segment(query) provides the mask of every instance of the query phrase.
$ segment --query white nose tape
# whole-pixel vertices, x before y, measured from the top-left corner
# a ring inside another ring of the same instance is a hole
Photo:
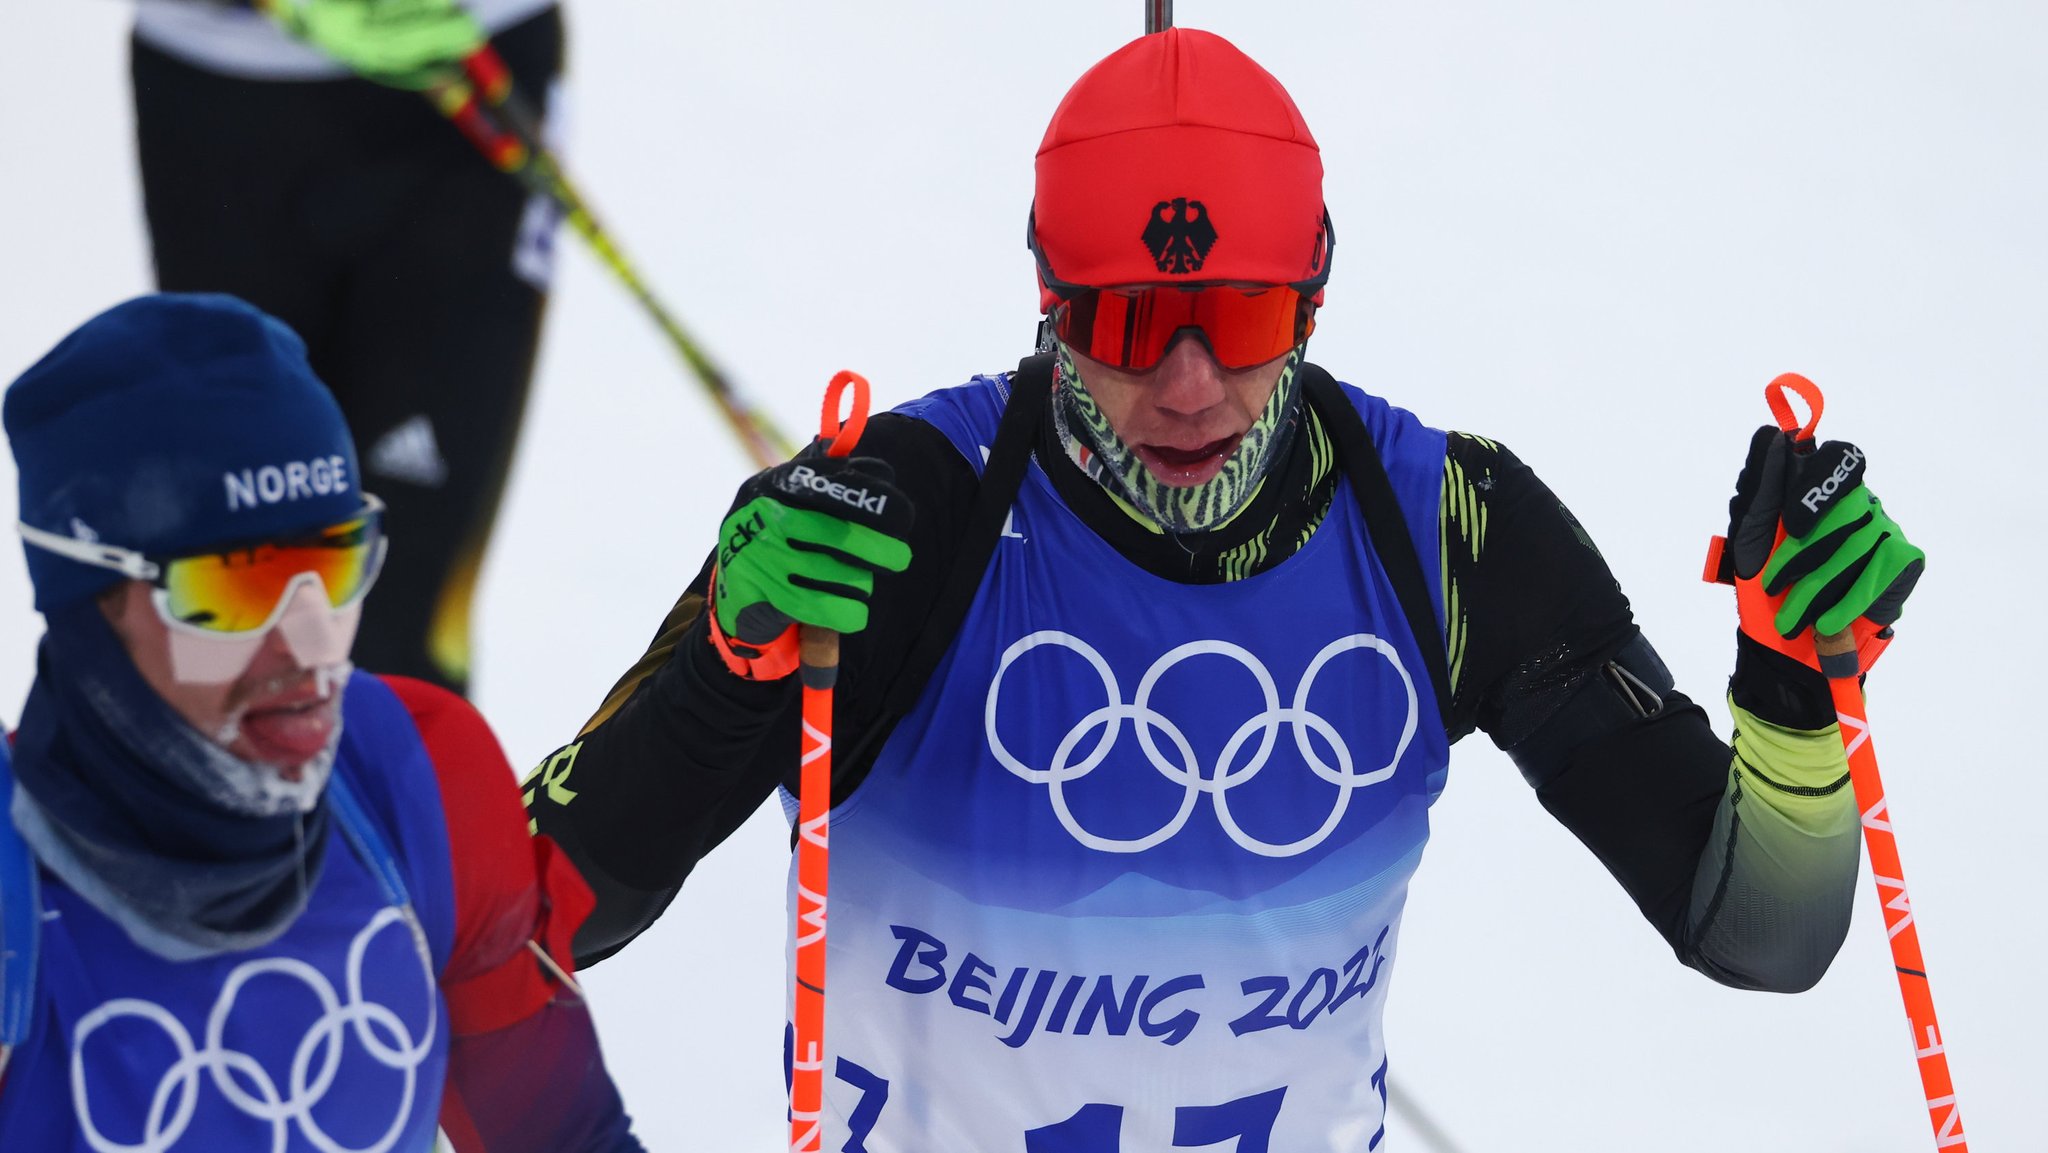
[[[242,634],[201,634],[173,628],[169,632],[169,654],[172,677],[178,682],[189,684],[227,684],[236,680],[249,668],[268,633]]]
[[[324,590],[316,579],[295,589],[277,625],[297,663],[306,668],[337,664],[347,659],[359,624],[362,603],[359,599],[339,611],[330,607]]]

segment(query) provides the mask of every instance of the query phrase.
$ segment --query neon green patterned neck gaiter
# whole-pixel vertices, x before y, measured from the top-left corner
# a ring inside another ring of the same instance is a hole
[[[1116,434],[1081,380],[1069,348],[1058,345],[1054,408],[1054,427],[1069,458],[1137,518],[1166,533],[1206,532],[1225,525],[1250,502],[1277,461],[1283,460],[1300,422],[1302,408],[1297,373],[1304,351],[1299,345],[1290,354],[1268,404],[1216,475],[1199,486],[1169,486],[1158,481],[1139,458]]]

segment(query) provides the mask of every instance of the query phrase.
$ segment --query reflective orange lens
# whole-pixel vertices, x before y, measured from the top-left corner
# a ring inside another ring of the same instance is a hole
[[[1145,371],[1157,366],[1178,333],[1189,327],[1200,329],[1218,362],[1228,368],[1245,368],[1271,361],[1301,343],[1314,329],[1314,304],[1291,288],[1282,286],[1246,288],[1226,285],[1189,288],[1166,286],[1138,289],[1094,289],[1059,304],[1051,315],[1054,331],[1068,347],[1089,358],[1126,370]]]
[[[340,609],[362,596],[375,577],[385,547],[379,517],[374,511],[299,539],[259,544],[218,553],[176,558],[164,562],[162,581],[171,614],[180,622],[207,630],[232,633],[261,629],[271,622],[294,578],[307,572],[318,576],[332,606]]]

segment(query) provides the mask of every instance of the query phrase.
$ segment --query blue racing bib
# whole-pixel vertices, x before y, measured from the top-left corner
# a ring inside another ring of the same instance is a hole
[[[894,1153],[963,1149],[1056,1153],[1152,1153],[1178,1147],[1370,1151],[1383,1135],[1386,1062],[1380,1020],[1406,891],[1428,835],[1428,808],[1444,785],[1448,750],[1425,665],[1345,480],[1323,525],[1293,557],[1239,582],[1189,586],[1154,576],[1122,557],[1070,511],[1034,463],[961,630],[915,707],[897,726],[862,785],[832,816],[826,1147]],[[1445,437],[1381,402],[1351,389],[1411,525],[1435,527]],[[978,468],[1000,418],[1005,382],[984,377],[903,409],[939,427]],[[1434,536],[1415,542],[1421,556],[1436,555]]]
[[[8,1147],[51,1153],[214,1153],[221,1150],[268,1150],[310,1153],[424,1153],[434,1145],[449,1037],[439,978],[453,940],[453,896],[446,835],[434,772],[408,714],[386,686],[367,674],[351,678],[330,803],[336,806],[325,867],[306,909],[286,933],[266,947],[184,962],[165,961],[137,947],[120,927],[46,871],[39,871],[41,917],[27,1034],[11,1055],[0,1090],[0,1129]],[[0,901],[16,906],[21,896],[11,885]]]

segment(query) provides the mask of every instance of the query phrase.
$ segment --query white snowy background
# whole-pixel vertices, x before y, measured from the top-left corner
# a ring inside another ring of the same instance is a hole
[[[1986,1152],[2048,1149],[2041,824],[2048,802],[2037,732],[2044,522],[2036,463],[2048,361],[2048,10],[2037,1],[1274,3],[1182,2],[1178,22],[1228,35],[1289,84],[1322,145],[1340,246],[1314,358],[1444,427],[1497,436],[1535,466],[1588,525],[1682,686],[1718,713],[1735,628],[1730,594],[1697,577],[1770,378],[1798,369],[1828,390],[1826,431],[1870,450],[1873,484],[1932,561],[1870,696],[1872,717],[1969,1135]],[[1142,29],[1140,3],[585,3],[572,5],[573,171],[662,294],[786,428],[805,430],[834,369],[865,370],[884,405],[1013,363],[1031,337],[1036,297],[1022,234],[1035,146],[1061,91],[1088,65]],[[1507,760],[1479,736],[1462,744],[1409,911],[1388,1025],[1395,1080],[1468,1150],[1920,1151],[1932,1144],[1868,870],[1847,947],[1818,989],[1797,997],[1730,992],[1679,966],[1592,857],[1539,808]],[[710,542],[744,459],[655,331],[585,252],[566,239],[530,419],[481,594],[478,700],[522,766],[569,738],[645,641]],[[783,831],[767,810],[710,858],[654,932],[589,976],[610,1061],[651,1149],[779,1149]],[[133,159],[122,3],[64,1],[0,6],[0,380],[10,379],[79,321],[149,285]],[[0,720],[19,716],[39,631],[18,552],[0,547]],[[1430,1150],[1397,1115],[1389,1147]]]

